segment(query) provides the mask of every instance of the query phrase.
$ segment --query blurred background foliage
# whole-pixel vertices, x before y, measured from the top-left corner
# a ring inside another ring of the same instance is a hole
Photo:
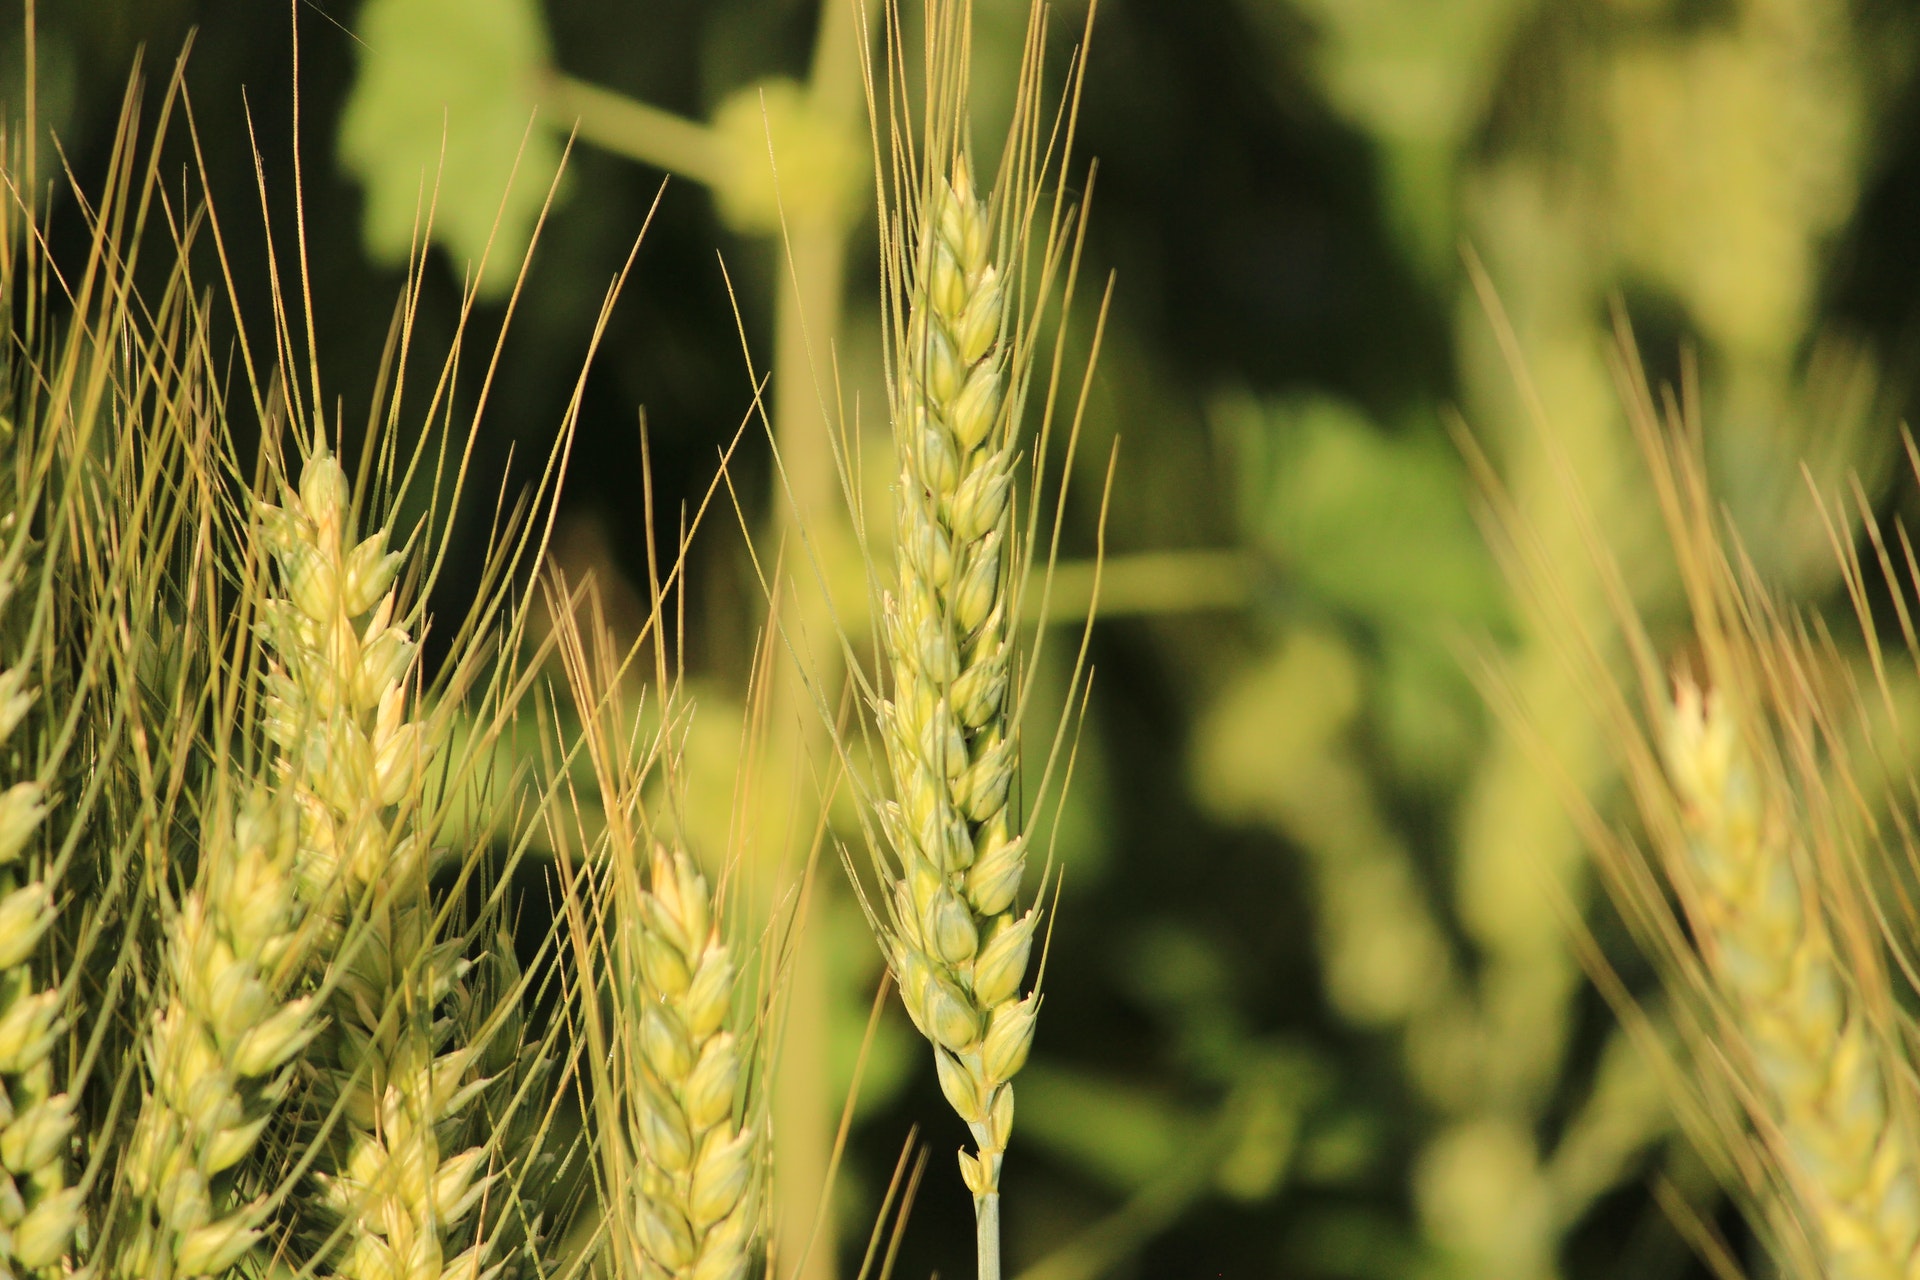
[[[1100,161],[1086,262],[1119,282],[1068,495],[1057,617],[1084,603],[1108,449],[1119,442],[1092,694],[1053,839],[1066,880],[1047,964],[1048,1001],[1005,1183],[1011,1269],[1034,1280],[1103,1275],[1500,1278],[1705,1275],[1655,1194],[1745,1240],[1671,1123],[1657,1075],[1627,1044],[1579,966],[1569,924],[1582,920],[1632,984],[1643,979],[1584,868],[1578,838],[1536,756],[1486,711],[1475,676],[1496,662],[1570,782],[1604,801],[1612,786],[1602,737],[1485,546],[1457,433],[1463,423],[1549,548],[1565,548],[1566,594],[1606,633],[1602,584],[1585,578],[1565,475],[1532,419],[1541,414],[1656,621],[1675,607],[1606,364],[1618,309],[1663,377],[1696,360],[1717,479],[1762,573],[1808,601],[1840,598],[1830,540],[1803,494],[1855,475],[1875,510],[1913,515],[1919,495],[1896,436],[1920,386],[1920,104],[1914,4],[1889,0],[1103,0],[1091,47],[1081,152]],[[98,180],[127,74],[193,43],[187,81],[244,300],[266,312],[269,279],[251,148],[257,145],[284,271],[292,251],[294,17],[299,21],[300,144],[318,345],[348,420],[365,410],[401,269],[433,203],[420,340],[444,338],[480,259],[482,337],[498,323],[572,127],[578,127],[496,376],[478,460],[483,489],[547,445],[578,371],[599,297],[672,173],[592,374],[555,554],[611,587],[615,620],[637,626],[649,535],[670,548],[767,373],[784,484],[754,423],[732,466],[755,545],[795,557],[802,528],[844,625],[865,634],[860,570],[822,441],[833,417],[884,456],[869,151],[851,10],[806,0],[42,0],[38,56],[40,113],[82,183]],[[810,917],[789,1038],[784,1205],[804,1207],[857,1061],[879,963],[847,892],[826,884]],[[751,652],[767,604],[732,513],[714,519],[693,550],[686,659],[704,694],[692,751],[694,844],[727,847]],[[866,1058],[850,1152],[810,1276],[852,1274],[908,1126],[952,1127],[904,1019],[890,1006]],[[772,902],[810,825],[807,711],[774,699],[764,814]],[[962,1273],[970,1231],[956,1170],[936,1154],[901,1259],[902,1274]],[[977,0],[976,138],[987,154],[1008,109],[1025,3]],[[1060,630],[1035,698],[1038,726],[1061,714],[1072,632]],[[0,79],[10,109],[25,86],[15,4]],[[1053,17],[1058,80],[1086,0],[1060,0]],[[800,583],[789,622],[817,637],[830,618]],[[1066,342],[1084,353],[1099,287],[1083,289]],[[641,407],[655,476],[655,528],[641,499]],[[868,467],[860,492],[884,503],[887,467]],[[470,354],[459,395],[477,396],[485,359]],[[1492,321],[1472,273],[1483,269],[1503,313]]]

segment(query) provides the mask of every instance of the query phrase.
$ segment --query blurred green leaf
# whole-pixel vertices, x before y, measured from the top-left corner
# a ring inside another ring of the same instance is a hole
[[[1302,0],[1283,5],[1271,0],[1240,0],[1251,26],[1277,57],[1290,59],[1304,43],[1329,105],[1370,136],[1388,198],[1384,207],[1417,264],[1441,277],[1457,264],[1454,247],[1459,157],[1474,128],[1482,120],[1504,64],[1503,53],[1534,0]],[[1304,16],[1318,37],[1303,42],[1294,24]]]
[[[1402,780],[1423,782],[1437,789],[1458,783],[1476,759],[1484,720],[1482,699],[1454,652],[1429,642],[1390,640],[1382,646],[1380,675],[1375,690],[1375,715]]]
[[[1446,639],[1433,628],[1446,624],[1497,625],[1506,618],[1505,589],[1466,504],[1463,470],[1449,446],[1435,438],[1387,436],[1345,401],[1317,397],[1240,414],[1242,427],[1271,437],[1262,443],[1272,462],[1245,515],[1252,535],[1306,591],[1335,608],[1388,631],[1421,631],[1428,644]]]
[[[916,1069],[926,1064],[924,1043],[914,1031],[897,999],[890,998],[868,1044],[866,1039],[874,983],[878,981],[882,960],[856,904],[847,897],[822,895],[816,908],[822,915],[817,927],[829,972],[828,1001],[830,1082],[824,1095],[841,1100],[851,1088],[857,1072],[861,1089],[855,1104],[857,1116],[878,1111],[895,1100]]]
[[[1420,1280],[1446,1274],[1437,1261],[1408,1231],[1403,1222],[1388,1214],[1369,1208],[1330,1208],[1302,1219],[1289,1239],[1287,1253],[1295,1268],[1336,1277],[1392,1277],[1396,1280]]]
[[[366,189],[362,233],[370,255],[390,263],[403,262],[432,210],[431,237],[469,270],[487,259],[482,291],[499,294],[513,282],[560,159],[560,147],[554,134],[533,124],[538,85],[549,61],[548,40],[537,0],[369,0],[360,13],[361,62],[340,126],[340,162]]]
[[[1152,1091],[1061,1066],[1035,1062],[1022,1072],[1017,1089],[1021,1136],[1086,1170],[1119,1192],[1133,1192],[1149,1184],[1169,1166],[1182,1158],[1207,1132],[1207,1119]]]
[[[1247,1203],[1265,1199],[1277,1193],[1295,1160],[1306,1111],[1326,1090],[1326,1073],[1318,1060],[1306,1051],[1288,1046],[1248,1045],[1238,1081],[1223,1110],[1221,1122],[1229,1140],[1214,1176],[1215,1185],[1227,1196]]]

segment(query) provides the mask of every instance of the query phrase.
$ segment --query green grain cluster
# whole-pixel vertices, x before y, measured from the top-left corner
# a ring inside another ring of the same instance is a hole
[[[395,576],[404,558],[389,548],[386,528],[355,538],[349,483],[335,459],[322,449],[306,460],[297,491],[281,506],[261,504],[262,521],[286,594],[263,607],[263,630],[277,658],[269,677],[268,733],[283,753],[282,781],[300,824],[299,857],[303,889],[333,923],[312,958],[333,991],[326,1008],[333,1022],[321,1095],[343,1112],[331,1170],[319,1175],[327,1207],[350,1227],[333,1267],[352,1280],[471,1280],[485,1272],[486,1247],[473,1239],[473,1213],[491,1183],[486,1145],[457,1146],[462,1113],[483,1087],[472,1067],[480,1048],[459,1039],[460,1023],[438,1015],[468,972],[460,941],[440,939],[428,884],[429,852],[416,791],[429,751],[416,710],[415,644],[396,618]]]
[[[337,460],[323,448],[305,462],[298,485],[281,504],[258,504],[263,538],[279,570],[279,590],[261,602],[259,631],[271,653],[264,729],[280,753],[275,775],[286,805],[298,817],[300,878],[303,894],[337,925],[354,910],[357,894],[390,877],[419,879],[421,850],[395,809],[411,790],[423,749],[411,709],[415,645],[394,617],[393,581],[403,556],[390,550],[384,527],[357,541],[352,537],[350,485]],[[316,940],[314,953],[322,958],[339,945],[338,935]]]
[[[769,1008],[755,994],[752,959],[743,962],[727,910],[666,816],[683,809],[685,718],[693,714],[666,672],[660,591],[641,639],[657,645],[654,691],[673,713],[651,728],[623,692],[639,647],[621,659],[596,605],[584,620],[555,575],[550,592],[556,640],[577,725],[551,743],[558,752],[579,755],[591,769],[592,783],[569,796],[567,814],[549,814],[579,988],[576,1006],[590,1127],[595,1131],[594,1172],[610,1275],[618,1280],[736,1280],[780,1260],[764,1259],[771,1157],[766,1096]],[[721,863],[731,872],[739,865],[729,850]]]

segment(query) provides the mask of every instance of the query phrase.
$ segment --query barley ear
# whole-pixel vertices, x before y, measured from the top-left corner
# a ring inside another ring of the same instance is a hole
[[[1803,892],[1791,846],[1800,818],[1747,746],[1755,725],[1744,721],[1731,701],[1683,680],[1677,685],[1663,746],[1667,773],[1680,807],[1690,854],[1685,878],[1704,962],[1751,1057],[1769,1136],[1791,1194],[1801,1203],[1826,1275],[1851,1278],[1909,1278],[1920,1265],[1920,1177],[1916,1177],[1913,1135],[1890,1099],[1875,1035],[1862,1021],[1818,905]]]
[[[894,432],[902,470],[897,489],[898,588],[883,599],[884,643],[892,674],[891,698],[878,711],[896,798],[882,810],[882,823],[898,862],[888,888],[885,947],[906,1008],[933,1048],[942,1091],[972,1132],[977,1151],[960,1159],[985,1234],[997,1230],[999,1177],[1013,1118],[1012,1078],[1027,1058],[1039,997],[1022,993],[1038,909],[1017,915],[1013,906],[1025,864],[1025,845],[1010,798],[1019,735],[1009,711],[1010,597],[1014,533],[1010,504],[1012,444],[1005,409],[1006,369],[1002,279],[989,255],[994,242],[987,207],[975,192],[969,163],[963,155],[925,203],[917,237]]]

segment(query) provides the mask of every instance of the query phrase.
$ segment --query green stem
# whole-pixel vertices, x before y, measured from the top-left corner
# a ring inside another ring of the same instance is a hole
[[[1028,586],[1021,598],[1022,620],[1055,623],[1082,621],[1095,603],[1095,589],[1098,585],[1098,613],[1103,619],[1123,615],[1162,615],[1182,612],[1244,608],[1255,593],[1257,566],[1250,556],[1237,551],[1190,549],[1110,554],[1099,560],[1060,561],[1051,568],[1051,587],[1044,591],[1039,581]]]
[[[1001,1280],[1000,1239],[1000,1198],[997,1190],[975,1198],[978,1266],[978,1280]]]
[[[573,125],[582,139],[638,162],[674,172],[711,187],[723,179],[721,152],[709,127],[595,85],[555,72],[543,87],[542,104],[562,121]]]

